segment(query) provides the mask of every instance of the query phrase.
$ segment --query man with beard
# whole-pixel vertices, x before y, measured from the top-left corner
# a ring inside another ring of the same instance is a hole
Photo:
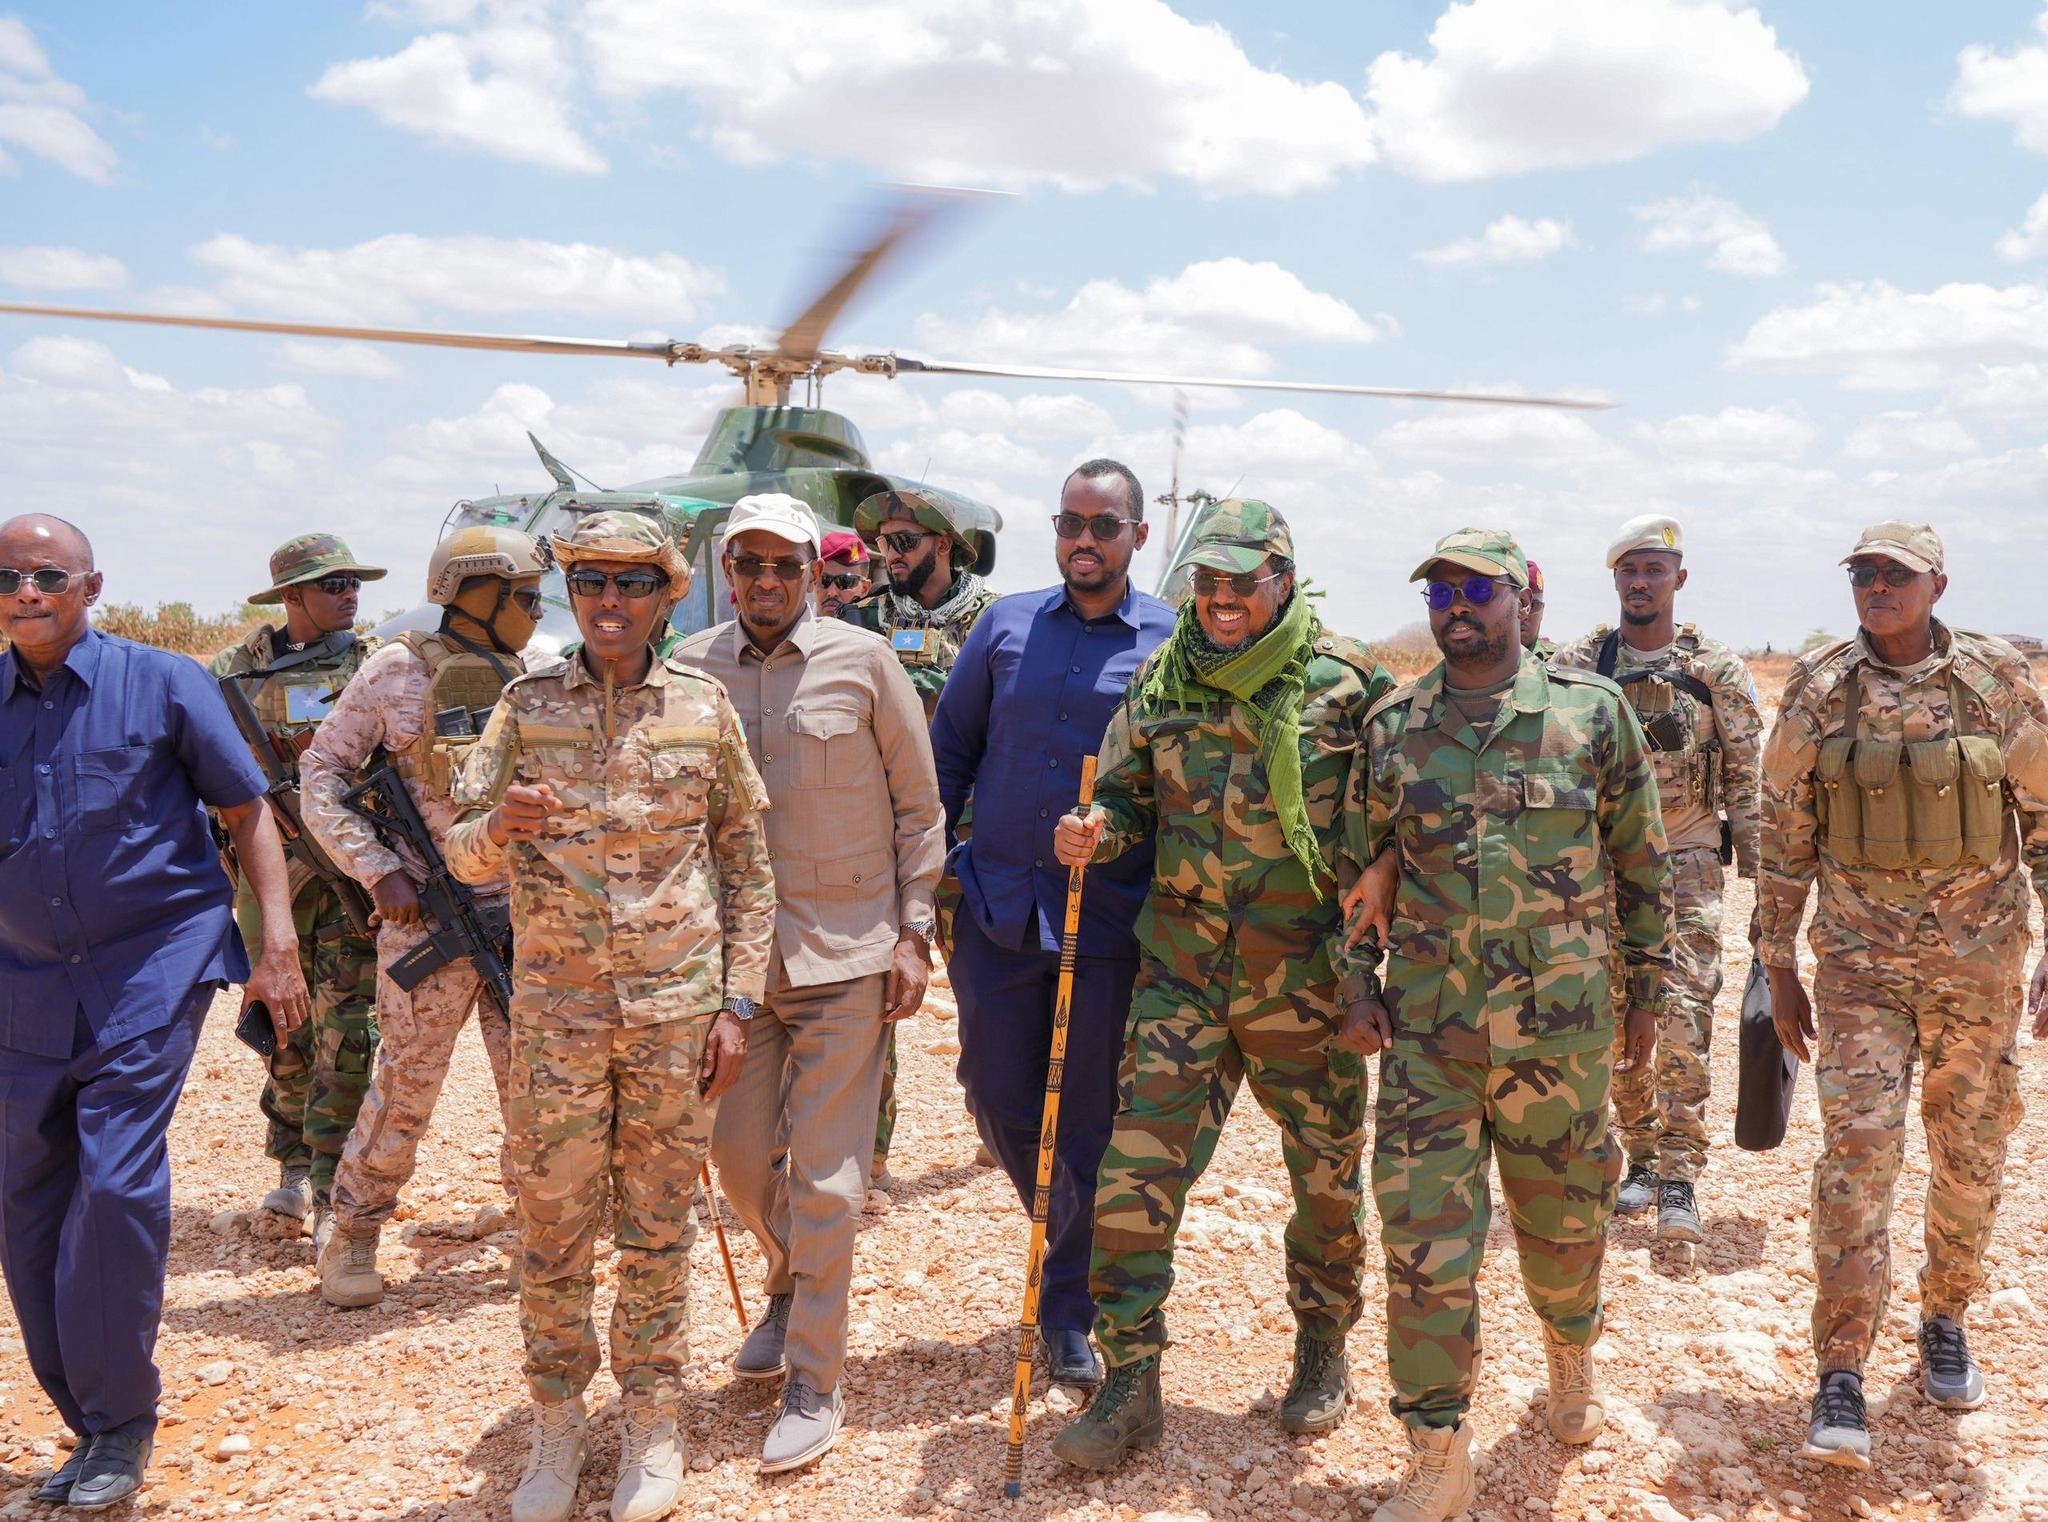
[[[1035,1193],[1045,1077],[1049,1060],[1067,880],[1053,850],[1055,822],[1074,805],[1082,760],[1095,754],[1131,677],[1174,626],[1174,609],[1132,585],[1129,564],[1147,538],[1142,489],[1127,466],[1095,458],[1076,468],[1064,483],[1054,524],[1061,586],[1000,598],[969,634],[932,721],[932,739],[949,826],[974,802],[975,830],[948,857],[961,894],[948,967],[959,1010],[959,1076],[981,1136],[1029,1209]],[[1116,1078],[1139,953],[1132,929],[1153,871],[1149,840],[1089,874],[1078,939],[1039,1317],[1043,1349],[1053,1381],[1093,1386],[1102,1376],[1088,1339],[1096,1308],[1087,1288],[1096,1180],[1116,1109]]]
[[[1592,670],[1617,681],[1635,711],[1649,742],[1671,860],[1675,915],[1672,969],[1666,979],[1654,1068],[1617,1074],[1613,1096],[1628,1168],[1617,1199],[1617,1213],[1634,1216],[1656,1203],[1659,1239],[1696,1243],[1704,1238],[1694,1187],[1706,1164],[1709,1139],[1704,1113],[1710,1096],[1709,1052],[1715,1000],[1723,982],[1722,919],[1724,843],[1739,875],[1755,881],[1758,860],[1760,720],[1751,673],[1731,648],[1675,621],[1674,600],[1687,581],[1680,525],[1654,513],[1622,524],[1606,555],[1620,601],[1620,626],[1604,625],[1556,651],[1551,664]]]
[[[1528,565],[1530,578],[1529,599],[1519,621],[1520,643],[1540,660],[1549,660],[1556,654],[1557,644],[1541,636],[1546,604],[1543,572],[1536,562],[1530,561]]]
[[[836,530],[824,534],[819,547],[819,567],[813,590],[817,614],[821,618],[840,618],[849,607],[868,594],[872,587],[868,548],[859,535],[848,530]]]
[[[1385,999],[1364,999],[1348,1010],[1342,1042],[1360,1052],[1383,1051],[1372,1174],[1386,1260],[1388,1369],[1414,1462],[1376,1522],[1438,1522],[1468,1508],[1473,1492],[1470,1407],[1480,1349],[1477,1286],[1490,1220],[1489,1167],[1497,1163],[1518,1243],[1524,1289],[1542,1324],[1550,1369],[1547,1426],[1561,1443],[1588,1443],[1605,1421],[1589,1350],[1601,1331],[1600,1270],[1621,1155],[1608,1139],[1608,1093],[1617,1043],[1607,955],[1610,911],[1619,922],[1628,984],[1624,1070],[1648,1061],[1659,978],[1669,958],[1669,879],[1647,745],[1617,687],[1593,673],[1551,669],[1521,648],[1518,625],[1529,575],[1520,548],[1502,531],[1467,528],[1443,538],[1418,568],[1443,663],[1379,701],[1365,722],[1362,768],[1344,820],[1346,853],[1395,879]]]
[[[1103,863],[1155,842],[1154,872],[1136,926],[1140,965],[1119,1075],[1118,1107],[1098,1181],[1090,1287],[1106,1375],[1090,1407],[1057,1435],[1053,1452],[1078,1467],[1105,1471],[1161,1440],[1165,1419],[1160,1376],[1175,1236],[1189,1190],[1208,1164],[1240,1082],[1248,1080],[1261,1107],[1278,1127],[1295,1205],[1285,1240],[1288,1298],[1297,1323],[1292,1373],[1278,1414],[1285,1431],[1327,1433],[1344,1421],[1352,1393],[1344,1339],[1359,1310],[1361,1172],[1366,1084],[1361,1057],[1336,1045],[1341,1009],[1370,992],[1368,964],[1343,947],[1336,875],[1343,804],[1351,789],[1365,711],[1393,683],[1361,643],[1324,630],[1296,577],[1292,538],[1282,517],[1265,502],[1232,499],[1216,506],[1185,561],[1191,596],[1117,708],[1101,747],[1096,802],[1086,816],[1060,812],[1054,854],[1067,867]]]

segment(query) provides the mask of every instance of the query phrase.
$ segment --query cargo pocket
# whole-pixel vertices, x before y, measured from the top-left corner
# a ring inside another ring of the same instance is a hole
[[[1384,981],[1395,1037],[1413,1043],[1422,1041],[1437,1027],[1450,950],[1448,928],[1398,920],[1391,927],[1389,958]]]
[[[1948,869],[1962,860],[1964,835],[1960,786],[1963,770],[1960,752],[1954,739],[1909,742],[1905,746],[1906,775],[1900,780],[1908,783],[1913,866]]]
[[[1521,1035],[1532,1040],[1578,1035],[1591,1036],[1610,1025],[1614,1000],[1611,969],[1608,964],[1610,942],[1607,924],[1601,919],[1577,919],[1529,928],[1530,998],[1523,1011]]]
[[[1823,740],[1814,769],[1816,819],[1828,846],[1829,855],[1842,866],[1863,866],[1861,794],[1855,785],[1849,764],[1856,744],[1854,737],[1843,735]]]
[[[649,753],[650,786],[647,797],[647,823],[654,830],[668,830],[702,823],[708,815],[709,790],[716,778],[718,753],[714,746],[680,743],[657,745]]]
[[[1862,811],[1862,848],[1867,864],[1880,869],[1899,870],[1909,864],[1911,813],[1907,788],[1901,786],[1899,773],[1904,747],[1900,744],[1864,740],[1857,743],[1850,768]]]
[[[2006,792],[2007,766],[1997,738],[1989,735],[1964,736],[1955,742],[1960,756],[1961,829],[1962,835],[1961,860],[1970,865],[1989,865],[2000,858],[2008,806]]]
[[[796,785],[801,788],[823,788],[850,780],[850,771],[842,760],[863,724],[863,715],[852,707],[822,706],[794,709],[787,720],[794,737],[797,763]]]

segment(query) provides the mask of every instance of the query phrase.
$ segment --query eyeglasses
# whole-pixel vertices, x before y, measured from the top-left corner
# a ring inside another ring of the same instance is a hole
[[[523,612],[536,618],[541,614],[543,601],[541,593],[538,588],[524,588],[511,591],[510,600]],[[595,595],[601,595],[601,586]]]
[[[1868,589],[1881,578],[1888,588],[1898,589],[1908,586],[1920,573],[1908,567],[1896,564],[1877,565],[1861,564],[1849,566],[1848,573],[1852,586],[1858,589]]]
[[[643,600],[669,585],[666,577],[656,572],[637,570],[615,573],[592,570],[576,570],[567,573],[565,579],[569,590],[576,595],[587,598],[602,597],[608,585],[615,585],[622,597],[631,600]]]
[[[1279,579],[1285,572],[1223,574],[1203,567],[1190,567],[1187,572],[1188,583],[1197,596],[1206,598],[1214,595],[1222,584],[1227,583],[1238,597],[1250,597],[1261,584]]]
[[[1057,536],[1063,540],[1077,540],[1086,534],[1098,543],[1112,543],[1119,539],[1134,520],[1108,514],[1092,516],[1063,512],[1053,516],[1052,520]]]
[[[877,542],[900,555],[908,555],[926,540],[937,536],[929,532],[918,530],[905,530],[879,535]]]
[[[858,587],[869,579],[863,575],[855,572],[835,573],[828,572],[821,575],[820,580],[822,585],[833,590],[851,590]]]
[[[58,596],[69,586],[73,572],[45,566],[29,573],[16,569],[0,569],[0,596],[11,596],[19,593],[25,579],[33,583],[37,591],[46,596]]]
[[[338,574],[318,579],[310,584],[323,593],[332,596],[339,596],[349,592],[358,590],[362,584],[362,577],[352,574]]]
[[[1468,605],[1476,608],[1490,604],[1501,589],[1501,583],[1494,578],[1481,575],[1475,575],[1456,582],[1432,581],[1425,584],[1422,594],[1432,612],[1446,612],[1460,595]]]
[[[772,560],[753,555],[728,556],[729,571],[747,580],[756,580],[770,575],[782,581],[792,581],[803,578],[810,562],[794,557],[783,557]]]

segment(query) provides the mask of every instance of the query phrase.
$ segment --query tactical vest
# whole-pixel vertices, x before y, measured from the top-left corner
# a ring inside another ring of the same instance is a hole
[[[340,655],[302,659],[290,655],[253,666],[235,675],[266,733],[274,738],[273,750],[289,775],[296,778],[298,763],[319,725],[329,714],[333,700],[376,647],[374,642],[353,638]],[[248,653],[246,645],[237,654]]]
[[[480,737],[490,710],[494,708],[506,683],[519,674],[518,657],[504,657],[456,642],[443,632],[406,631],[395,638],[425,664],[430,672],[419,733],[408,747],[388,753],[398,775],[443,799],[452,797],[454,780],[468,753]]]
[[[1843,866],[1906,870],[1992,865],[2000,856],[2007,810],[2005,757],[1996,734],[1961,734],[1970,711],[1952,655],[1948,673],[1952,728],[1957,732],[1946,738],[1912,742],[1875,740],[1862,734],[1861,663],[1853,665],[1846,681],[1851,732],[1823,740],[1815,770],[1815,812],[1828,855]]]
[[[1705,719],[1714,710],[1712,689],[1688,671],[1633,671],[1617,676],[1619,632],[1609,630],[1599,649],[1595,669],[1599,674],[1617,682],[1638,718],[1651,750],[1651,765],[1665,809],[1692,802],[1711,814],[1719,814],[1723,796],[1721,742]],[[1673,645],[1687,663],[1699,654],[1702,643],[1694,625],[1681,626]]]

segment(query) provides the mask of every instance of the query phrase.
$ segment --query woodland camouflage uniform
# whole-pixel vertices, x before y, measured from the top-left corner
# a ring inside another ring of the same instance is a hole
[[[2048,905],[2048,712],[2022,655],[2004,641],[1933,621],[1933,654],[1909,671],[1884,663],[1863,636],[1825,648],[1795,666],[1763,758],[1762,957],[1768,966],[1796,967],[1796,936],[1814,879],[1820,896],[1808,939],[1818,960],[1814,998],[1823,1145],[1815,1166],[1811,1217],[1817,1284],[1812,1330],[1820,1372],[1862,1369],[1876,1336],[1890,1288],[1889,1222],[1915,1062],[1920,1063],[1922,1115],[1930,1161],[1919,1316],[1960,1322],[1984,1283],[1983,1258],[2000,1198],[2007,1139],[2021,1117],[2016,1046],[2027,930],[2026,878]]]

